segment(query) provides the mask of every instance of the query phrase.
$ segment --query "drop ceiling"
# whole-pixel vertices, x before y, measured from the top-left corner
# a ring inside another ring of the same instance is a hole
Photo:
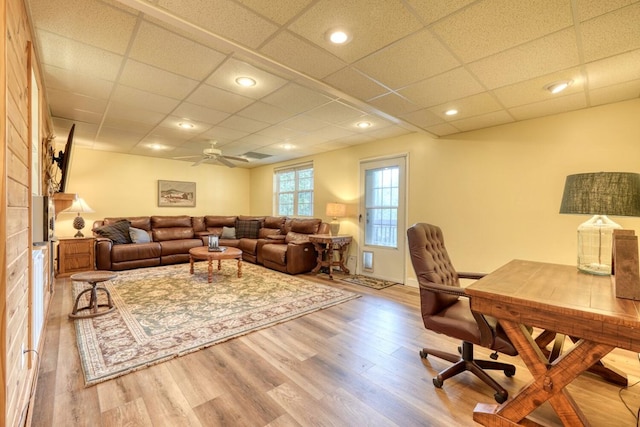
[[[437,137],[640,97],[640,1],[618,0],[400,0],[26,0],[35,33],[35,45],[44,76],[44,88],[58,142],[64,142],[72,124],[76,124],[74,144],[83,148],[163,158],[197,156],[215,140],[225,155],[249,157],[251,162],[236,165],[250,167],[288,160],[418,131]],[[329,43],[326,33],[337,28],[347,30],[352,40],[340,46]],[[571,80],[568,90],[554,95],[544,88],[550,83]],[[236,85],[236,77],[250,77],[258,83],[253,88]],[[449,108],[458,110],[458,115],[444,115]],[[180,122],[194,126],[186,130],[177,126]],[[362,130],[356,124],[369,122],[371,126]]]

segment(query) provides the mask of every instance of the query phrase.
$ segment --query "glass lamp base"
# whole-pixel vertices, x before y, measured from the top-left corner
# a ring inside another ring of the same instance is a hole
[[[611,220],[605,215],[594,215],[591,219],[585,222],[578,227],[578,270],[589,274],[600,275],[611,275],[613,230],[623,228]]]

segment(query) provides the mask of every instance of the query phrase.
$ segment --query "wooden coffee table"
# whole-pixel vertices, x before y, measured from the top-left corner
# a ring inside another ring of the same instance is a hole
[[[218,263],[217,269],[221,271],[221,260],[228,259],[237,259],[237,277],[242,278],[242,251],[239,249],[231,247],[226,247],[225,251],[209,251],[207,246],[203,246],[189,249],[190,261],[190,274],[194,274],[194,260],[208,260],[208,282],[211,283],[213,278],[213,261],[217,259]]]

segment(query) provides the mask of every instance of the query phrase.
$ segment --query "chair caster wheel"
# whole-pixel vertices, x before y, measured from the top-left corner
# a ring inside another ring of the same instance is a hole
[[[507,369],[504,370],[504,372],[505,376],[510,377],[514,376],[516,372],[516,368],[514,366],[513,368]]]
[[[426,359],[428,355],[429,354],[424,351],[425,350],[421,350],[420,349],[419,354],[422,359]]]
[[[439,377],[434,377],[433,379],[433,383],[436,388],[442,388],[443,384],[443,381],[438,378]]]
[[[495,399],[497,403],[501,404],[505,402],[508,398],[508,394],[505,390],[504,392],[496,392],[494,395],[494,399]]]

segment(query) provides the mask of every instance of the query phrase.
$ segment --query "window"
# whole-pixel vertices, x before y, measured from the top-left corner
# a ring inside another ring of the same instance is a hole
[[[397,247],[397,221],[399,198],[399,168],[398,166],[367,170],[365,178],[366,180],[365,199],[366,219],[365,242],[368,245],[373,245],[389,247]]]
[[[283,216],[313,216],[313,189],[314,185],[313,174],[313,163],[305,163],[274,170],[275,208],[276,215]]]

